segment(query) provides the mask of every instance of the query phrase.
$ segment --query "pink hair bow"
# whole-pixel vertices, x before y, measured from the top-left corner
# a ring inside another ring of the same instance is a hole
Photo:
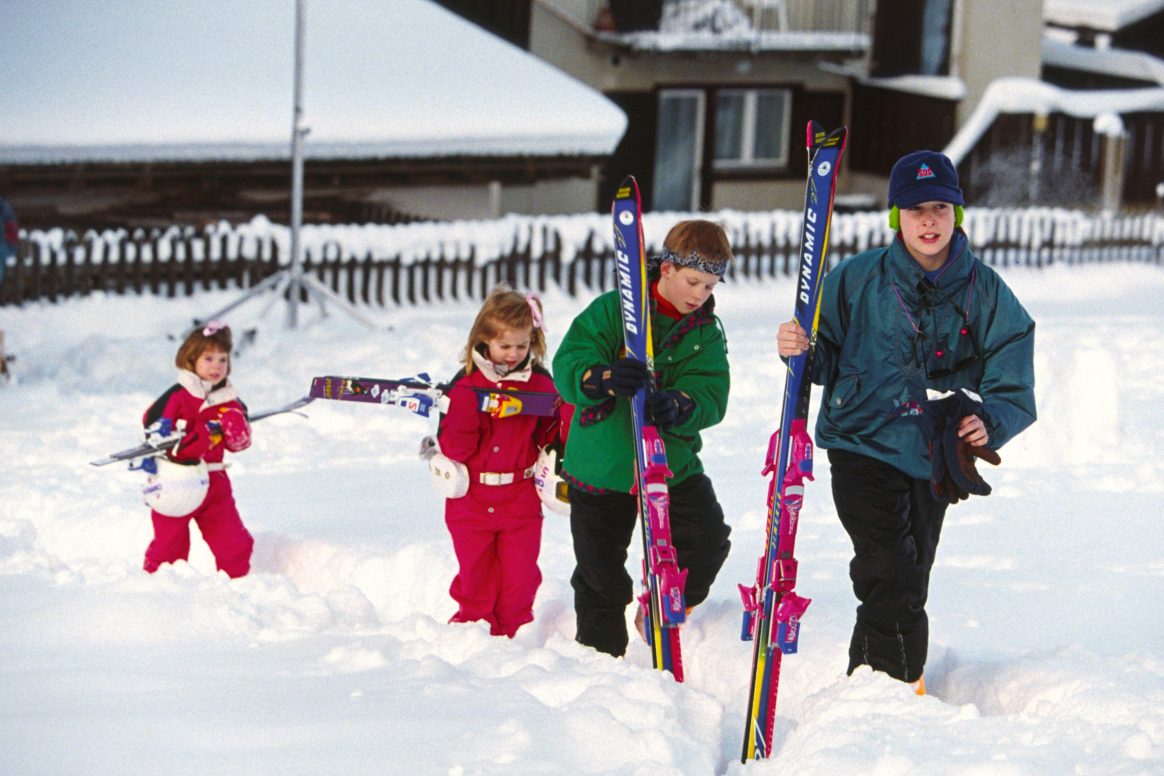
[[[228,326],[222,321],[216,319],[208,322],[202,330],[203,336],[210,337]]]
[[[540,328],[545,332],[543,316],[538,303],[540,299],[536,293],[531,291],[525,294],[525,298],[531,310],[534,326],[534,328]]]

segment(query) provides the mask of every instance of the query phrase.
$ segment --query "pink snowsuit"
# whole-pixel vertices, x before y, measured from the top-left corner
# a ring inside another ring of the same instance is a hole
[[[460,568],[448,591],[460,607],[449,622],[488,621],[491,634],[513,637],[520,626],[533,620],[533,602],[542,578],[537,564],[543,519],[542,508],[531,473],[540,447],[557,440],[558,419],[521,414],[502,418],[478,410],[476,393],[465,386],[554,392],[552,378],[543,368],[535,367],[516,376],[528,379],[491,379],[481,368],[458,376],[448,394],[451,406],[440,422],[439,439],[442,454],[467,466],[470,483],[466,497],[446,500],[445,517]]]
[[[230,480],[222,465],[225,450],[236,452],[249,446],[249,425],[243,441],[236,441],[234,437],[210,432],[208,422],[219,418],[223,409],[238,409],[245,415],[245,406],[238,401],[233,388],[225,381],[214,387],[204,399],[196,395],[201,383],[193,373],[183,371],[180,380],[150,406],[143,418],[143,425],[148,427],[161,418],[186,421],[186,435],[168,455],[174,462],[203,460],[210,468],[208,493],[201,505],[188,515],[181,517],[166,516],[150,510],[155,536],[145,552],[144,569],[151,574],[163,564],[188,559],[191,541],[189,523],[196,522],[216,561],[216,567],[234,579],[248,574],[254,540],[242,522],[235,503]]]

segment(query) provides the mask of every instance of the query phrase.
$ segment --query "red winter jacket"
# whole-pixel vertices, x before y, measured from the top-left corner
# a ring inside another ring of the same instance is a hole
[[[225,441],[221,432],[214,432],[207,424],[211,421],[218,421],[224,411],[239,410],[245,418],[246,408],[238,399],[232,386],[227,382],[221,383],[213,388],[205,398],[195,395],[200,383],[196,378],[191,381],[192,373],[181,375],[179,383],[172,386],[149,407],[143,417],[143,425],[147,428],[162,418],[185,421],[185,434],[179,444],[167,454],[172,460],[191,462],[201,460],[207,463],[221,463],[226,449],[235,452],[249,446],[249,439],[241,446]]]
[[[499,418],[478,410],[477,394],[469,387],[498,388],[551,392],[555,391],[551,375],[542,367],[534,367],[527,380],[492,380],[478,367],[466,375],[462,370],[455,378],[448,392],[449,409],[440,421],[439,440],[442,453],[451,459],[465,464],[469,471],[470,481],[469,497],[501,502],[512,498],[514,488],[523,481],[522,473],[535,463],[540,448],[558,441],[558,418],[521,415]],[[479,477],[483,473],[515,473],[514,482],[507,485],[482,485]]]

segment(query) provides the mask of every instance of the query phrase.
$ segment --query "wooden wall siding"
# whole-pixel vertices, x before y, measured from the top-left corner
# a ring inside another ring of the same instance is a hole
[[[618,91],[608,92],[604,95],[625,112],[628,118],[627,129],[613,153],[602,165],[595,204],[595,211],[603,212],[609,209],[618,186],[627,175],[635,175],[643,201],[649,204],[653,195],[655,154],[658,117],[658,95],[653,91]]]
[[[1111,47],[1142,51],[1158,57],[1164,56],[1164,12],[1157,12],[1116,32],[1112,37]]]
[[[1152,88],[1158,85],[1155,81],[1122,77],[1112,75],[1051,66],[1044,64],[1041,72],[1040,79],[1049,83],[1069,90],[1102,90],[1140,88]]]
[[[1156,114],[1135,113],[1122,115],[1129,136],[1126,149],[1124,193],[1124,201],[1134,203],[1149,203],[1157,201],[1157,186],[1164,183],[1164,115]]]
[[[24,242],[0,283],[0,306],[42,300],[54,302],[95,292],[118,294],[192,295],[209,289],[248,289],[285,265],[277,243],[269,238],[240,249],[240,240],[226,228],[137,230],[113,240],[107,235],[69,233],[52,248],[41,242]],[[547,225],[516,225],[511,249],[495,259],[481,262],[471,247],[463,254],[437,253],[407,260],[399,256],[356,255],[335,240],[304,256],[305,270],[354,303],[377,306],[413,305],[438,300],[481,299],[498,282],[542,291],[554,285],[573,297],[613,288],[614,258],[606,237],[590,233],[570,260],[565,259],[560,235]],[[1060,210],[968,210],[967,223],[977,255],[990,265],[1041,267],[1060,264],[1130,261],[1164,265],[1164,213],[1065,215]],[[796,271],[799,248],[773,226],[768,236],[731,235],[736,258],[728,278],[746,280],[790,275]],[[880,241],[883,236],[861,225],[884,222],[880,214],[835,214],[830,239],[830,264]]]
[[[27,228],[69,227],[78,230],[139,226],[145,228],[180,223],[207,223],[222,220],[241,222],[263,213],[285,218],[289,212],[290,162],[256,160],[231,162],[12,164],[0,164],[0,186]],[[477,185],[498,180],[504,186],[577,178],[587,179],[604,157],[587,155],[474,157],[459,155],[427,158],[337,159],[306,159],[304,173],[304,215],[308,222],[350,223],[374,217],[364,210],[364,201],[380,188]],[[427,218],[429,213],[385,213],[389,222]],[[79,198],[92,202],[111,201],[109,206],[78,211],[74,202]]]
[[[894,162],[904,154],[921,149],[943,149],[954,136],[956,103],[948,100],[855,83],[852,95],[851,123],[846,154],[850,170],[888,176]]]
[[[1094,132],[1094,120],[1057,113],[1047,116],[1045,131],[1036,132],[1034,116],[1027,114],[1001,114],[958,169],[969,203],[982,206],[1033,205],[1092,206],[1099,200],[1101,188],[1102,138]],[[1152,205],[1157,202],[1156,186],[1164,180],[1164,113],[1130,113],[1122,116],[1127,136],[1124,170],[1123,203],[1134,206]]]
[[[476,24],[484,29],[525,50],[529,49],[531,7],[532,0],[434,0],[437,4]]]

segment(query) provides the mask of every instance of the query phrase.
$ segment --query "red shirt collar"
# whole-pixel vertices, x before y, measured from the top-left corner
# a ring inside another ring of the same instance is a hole
[[[679,310],[659,293],[658,288],[658,279],[651,285],[651,294],[652,298],[656,303],[656,308],[658,312],[674,320],[680,320],[683,316]]]

